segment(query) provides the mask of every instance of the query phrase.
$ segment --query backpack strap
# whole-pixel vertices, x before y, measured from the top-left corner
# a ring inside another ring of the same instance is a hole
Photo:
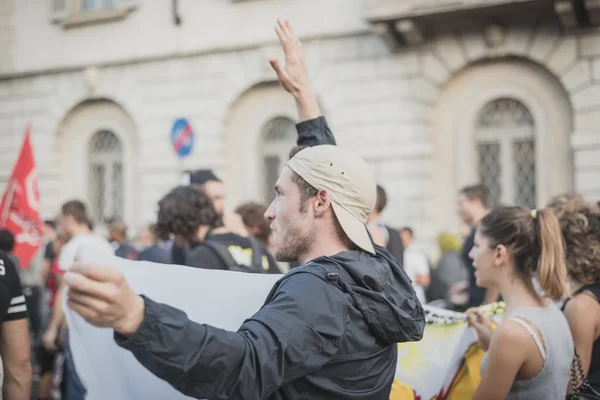
[[[258,268],[260,268],[260,272],[265,272],[262,261],[264,250],[263,252],[263,247],[259,241],[253,237],[246,238],[249,239],[252,253],[252,265]]]
[[[224,264],[227,270],[231,270],[235,268],[238,264],[231,254],[226,246],[218,242],[209,240],[205,240],[202,244],[206,246],[211,249]]]
[[[227,246],[219,242],[208,239],[202,243],[215,252],[219,258],[226,266],[228,270],[239,270],[239,264],[230,252]],[[260,242],[252,237],[248,237],[250,244],[250,248],[252,252],[251,266],[246,266],[247,270],[260,273],[266,272],[263,267],[262,258],[264,251]]]

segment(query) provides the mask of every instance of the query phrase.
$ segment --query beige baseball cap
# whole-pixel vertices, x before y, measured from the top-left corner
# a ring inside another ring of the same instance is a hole
[[[330,145],[320,145],[303,149],[290,159],[286,165],[315,189],[320,190],[326,189],[331,192],[332,208],[342,228],[351,241],[360,248],[374,255],[376,253],[366,227],[367,219],[374,209],[376,202],[376,183],[369,166],[362,157],[346,149]]]

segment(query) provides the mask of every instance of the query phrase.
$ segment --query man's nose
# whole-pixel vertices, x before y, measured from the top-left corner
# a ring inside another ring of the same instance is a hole
[[[265,212],[264,217],[270,221],[271,221],[275,218],[274,207],[274,202],[272,202],[269,206]]]

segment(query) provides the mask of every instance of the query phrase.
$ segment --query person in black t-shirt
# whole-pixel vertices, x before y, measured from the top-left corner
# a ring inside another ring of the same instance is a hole
[[[0,250],[0,323],[7,321],[22,319],[27,317],[27,310],[17,269],[11,257],[5,252]]]
[[[399,231],[385,224],[381,218],[381,214],[387,206],[388,198],[385,190],[381,185],[377,185],[377,199],[375,207],[373,211],[369,217],[367,226],[372,237],[375,243],[385,248],[396,258],[400,265],[404,266],[404,246]]]
[[[273,273],[280,273],[275,261],[266,248],[257,240],[251,237],[246,237],[232,231],[227,227],[220,226],[220,216],[216,211],[210,198],[203,193],[200,189],[193,186],[180,186],[174,189],[159,201],[159,208],[156,226],[156,234],[163,239],[167,239],[172,234],[178,247],[184,250],[184,258],[182,264],[193,267],[208,269],[233,270],[246,272]],[[240,224],[244,225],[240,218]]]
[[[53,243],[56,239],[57,235],[56,229],[56,225],[55,221],[51,220],[45,220],[44,222],[43,231],[45,240],[44,261],[48,266],[51,266],[56,256]],[[45,266],[45,270],[49,271],[50,268]]]
[[[30,398],[31,392],[32,372],[30,358],[30,349],[26,301],[22,289],[17,269],[10,257],[4,252],[0,250],[0,355],[3,366],[3,377],[0,369],[0,385],[7,399],[23,399]]]
[[[487,188],[480,184],[463,188],[459,193],[458,198],[458,213],[463,222],[471,228],[471,232],[465,241],[461,254],[461,257],[467,270],[468,283],[466,288],[468,292],[468,307],[477,307],[484,304],[492,303],[498,300],[499,292],[497,288],[490,288],[486,289],[477,286],[475,280],[475,271],[472,260],[469,256],[470,251],[474,245],[474,239],[476,227],[479,222],[488,212],[488,201],[489,193]],[[455,289],[453,294],[457,294]]]
[[[182,177],[182,184],[194,186],[200,189],[211,201],[215,210],[219,216],[219,220],[215,224],[215,226],[225,226],[230,230],[247,237],[248,233],[243,225],[239,220],[239,215],[225,211],[226,189],[224,182],[218,178],[212,170],[208,169],[200,169],[202,170],[186,171]],[[172,246],[171,251],[172,264],[184,264],[185,256],[185,250],[180,247],[176,241]]]

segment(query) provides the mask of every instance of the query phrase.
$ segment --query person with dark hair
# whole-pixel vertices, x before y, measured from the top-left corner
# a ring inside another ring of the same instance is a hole
[[[237,233],[244,237],[248,235],[241,221],[241,219],[238,214],[225,212],[226,187],[223,181],[218,178],[212,170],[208,169],[201,169],[192,171],[186,171],[182,178],[182,186],[191,185],[200,189],[212,201],[213,206],[219,217],[214,224],[215,227],[225,227],[228,231]],[[186,251],[175,241],[172,245],[171,250],[172,263],[177,264],[185,264]]]
[[[192,186],[180,186],[174,189],[159,201],[159,208],[156,229],[157,234],[162,240],[174,235],[176,244],[185,251],[183,265],[207,269],[218,269],[260,273],[280,273],[276,262],[264,246],[257,240],[251,237],[245,237],[224,227],[219,226],[220,216],[215,209],[212,201],[198,187]]]
[[[158,212],[157,221],[155,225],[155,230],[159,238],[166,240],[173,234],[175,238],[175,242],[183,248],[189,249],[197,243],[202,241],[210,229],[214,228],[215,224],[219,221],[219,215],[215,209],[211,199],[198,188],[193,186],[180,186],[173,189],[158,202]]]
[[[564,400],[569,383],[574,352],[574,345],[566,318],[557,306],[547,299],[539,295],[532,282],[535,277],[547,297],[552,300],[561,300],[565,294],[567,273],[563,240],[558,220],[550,209],[530,211],[520,207],[499,207],[493,209],[480,221],[476,230],[475,243],[470,253],[475,270],[477,286],[498,288],[506,305],[503,322],[493,331],[490,319],[477,308],[468,310],[469,322],[476,330],[481,348],[487,352],[481,364],[482,376],[481,381],[473,397],[474,400],[505,399],[529,399]]]
[[[29,339],[26,299],[23,294],[17,267],[7,252],[14,248],[14,237],[9,231],[0,230],[0,285],[0,398],[4,395],[5,400],[27,400],[31,398],[32,377],[31,358],[31,349]]]
[[[466,289],[468,293],[468,307],[474,307],[486,304],[492,303],[498,300],[498,290],[495,288],[484,288],[476,286],[474,273],[475,271],[469,254],[474,244],[474,240],[476,227],[479,222],[488,212],[488,201],[489,193],[487,188],[481,184],[472,186],[468,186],[460,190],[458,197],[458,213],[462,221],[471,228],[470,234],[465,240],[461,254],[462,259],[467,271],[468,281],[466,285],[458,284],[452,289],[453,293],[452,297],[457,297],[459,291]]]
[[[185,171],[182,177],[181,186],[193,185],[202,190],[209,198],[213,203],[214,208],[219,215],[223,216],[225,212],[226,188],[224,182],[220,179],[217,176],[211,169],[197,169],[199,170]]]
[[[56,231],[57,228],[56,223],[54,220],[44,220],[44,226],[52,230],[52,231]]]
[[[16,244],[14,235],[8,230],[4,229],[0,229],[0,251],[4,252],[6,255],[12,262],[19,277],[19,281],[20,289],[25,298],[26,305],[28,310],[27,315],[32,332],[34,341],[38,338],[41,328],[41,312],[40,308],[41,304],[41,293],[39,292],[34,293],[32,287],[23,283],[23,276],[27,279],[28,285],[33,277],[30,271],[25,271],[21,266],[19,258],[12,253]],[[39,275],[41,270],[34,268]],[[39,300],[39,305],[34,301],[31,300]],[[31,263],[35,263],[35,258]]]
[[[565,243],[567,273],[570,286],[570,296],[563,305],[563,309],[572,333],[578,354],[582,372],[590,388],[580,388],[584,393],[594,391],[600,394],[600,209],[595,203],[586,202],[580,195],[560,195],[552,199],[549,204],[558,218]]]
[[[375,182],[367,163],[355,154],[331,145],[303,148],[291,158],[281,172],[275,188],[277,195],[266,213],[274,232],[275,255],[279,261],[298,260],[302,265],[286,274],[273,288],[262,307],[235,332],[192,322],[181,311],[135,294],[126,283],[122,274],[112,268],[90,265],[82,266],[68,276],[71,286],[69,306],[93,325],[113,328],[118,345],[129,350],[153,373],[185,394],[196,398],[311,399],[350,398],[354,399],[387,400],[395,377],[399,342],[421,340],[425,324],[425,313],[405,272],[388,251],[373,244],[366,226],[368,216],[373,210],[376,198]],[[278,21],[277,31],[289,64],[283,69],[276,60],[271,62],[285,87],[294,92],[310,93],[302,48],[289,23]],[[115,289],[115,296],[105,297],[97,288],[105,284]]]
[[[368,225],[369,231],[375,243],[387,249],[398,261],[402,265],[404,265],[404,247],[399,231],[382,222],[381,214],[387,206],[388,199],[387,194],[383,187],[381,185],[377,185],[377,199],[375,207],[368,220]]]
[[[57,226],[55,220],[45,220],[44,222],[43,231],[45,240],[44,251],[44,266],[42,276],[45,283],[49,273],[49,272],[56,256],[53,243],[57,237]]]
[[[0,250],[8,254],[11,254],[14,248],[15,244],[15,238],[14,236],[9,230],[5,229],[0,229]],[[18,263],[18,259],[15,258],[17,263]]]

